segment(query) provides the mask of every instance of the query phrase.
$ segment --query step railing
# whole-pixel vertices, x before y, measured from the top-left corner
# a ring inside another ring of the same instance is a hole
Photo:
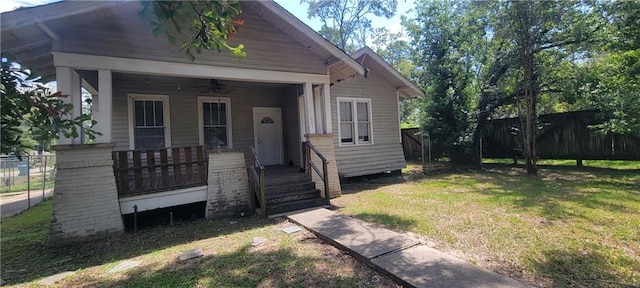
[[[248,154],[248,160],[249,180],[251,188],[258,200],[260,205],[261,213],[262,217],[267,217],[266,205],[265,186],[265,168],[262,163],[257,154],[253,146],[250,146]]]
[[[207,185],[207,161],[203,145],[193,147],[181,147],[141,150],[114,151],[113,155],[115,176],[118,189],[118,196],[122,197],[160,192],[204,185]]]
[[[315,172],[318,176],[324,183],[324,194],[326,205],[330,205],[329,181],[328,176],[328,160],[309,142],[303,142],[305,152],[306,162],[306,171],[308,175],[310,181],[313,181],[313,172]],[[322,161],[322,173],[313,161],[311,151]]]

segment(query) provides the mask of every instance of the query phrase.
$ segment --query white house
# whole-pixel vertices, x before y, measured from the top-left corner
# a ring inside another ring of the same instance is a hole
[[[204,50],[192,63],[180,49],[163,38],[154,37],[150,27],[136,15],[142,7],[138,2],[61,2],[3,13],[1,20],[2,51],[10,54],[19,62],[49,80],[57,80],[58,88],[75,107],[74,115],[81,113],[81,88],[92,93],[92,116],[98,123],[94,129],[102,133],[93,144],[83,144],[81,139],[61,139],[57,147],[58,175],[55,186],[53,230],[59,242],[123,230],[121,215],[205,200],[208,218],[228,216],[261,208],[264,215],[327,203],[329,198],[340,196],[340,178],[399,170],[405,166],[400,135],[398,105],[401,98],[422,95],[421,91],[367,47],[350,56],[333,45],[273,1],[241,1],[243,13],[238,17],[245,20],[231,44],[243,43],[247,57],[238,58],[228,53]]]

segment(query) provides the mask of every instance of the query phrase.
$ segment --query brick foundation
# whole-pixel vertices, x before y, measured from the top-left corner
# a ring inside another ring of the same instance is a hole
[[[51,236],[53,244],[63,244],[71,242],[79,242],[90,239],[99,238],[111,233],[124,231],[124,226],[119,206],[117,189],[113,169],[112,150],[113,144],[82,144],[78,145],[59,145],[55,147],[57,161],[56,165],[57,169],[53,200],[53,216],[51,224]]]
[[[331,198],[335,198],[341,196],[341,190],[340,181],[338,175],[337,166],[335,158],[333,142],[333,134],[307,134],[306,137],[309,142],[328,160],[329,188],[330,192],[329,194]],[[321,190],[324,196],[324,183],[314,171],[312,171],[312,179],[316,184],[316,188]],[[322,169],[322,161],[312,152],[311,154],[312,160],[319,169]]]
[[[251,202],[253,198],[250,190],[249,185],[244,153],[232,150],[224,150],[220,152],[216,151],[209,154],[208,180],[208,186],[206,212],[206,218],[210,219],[235,216],[240,216],[243,212],[247,215],[253,213]]]

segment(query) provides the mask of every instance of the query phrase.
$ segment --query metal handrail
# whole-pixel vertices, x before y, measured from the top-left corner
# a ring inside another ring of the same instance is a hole
[[[250,155],[249,163],[250,177],[252,184],[253,190],[257,197],[260,204],[261,213],[263,217],[267,217],[266,210],[265,182],[265,168],[258,156],[253,145],[249,149],[249,157]]]
[[[319,176],[321,180],[323,180],[325,195],[325,200],[327,205],[330,205],[329,183],[328,178],[328,165],[329,161],[308,141],[304,142],[305,146],[305,150],[307,167],[307,171],[309,180],[312,180],[312,171],[309,167],[313,168],[313,171]],[[311,151],[313,151],[323,163],[323,168],[322,175],[316,165],[313,162],[311,158]]]

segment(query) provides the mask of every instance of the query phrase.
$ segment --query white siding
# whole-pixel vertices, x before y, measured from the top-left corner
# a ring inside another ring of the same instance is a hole
[[[335,155],[338,166],[338,172],[341,177],[350,177],[399,170],[406,166],[401,142],[398,136],[399,130],[396,90],[394,86],[372,70],[366,79],[360,78],[344,81],[331,87],[331,100]],[[337,115],[337,97],[370,98],[372,107],[373,145],[359,145],[339,147]]]

